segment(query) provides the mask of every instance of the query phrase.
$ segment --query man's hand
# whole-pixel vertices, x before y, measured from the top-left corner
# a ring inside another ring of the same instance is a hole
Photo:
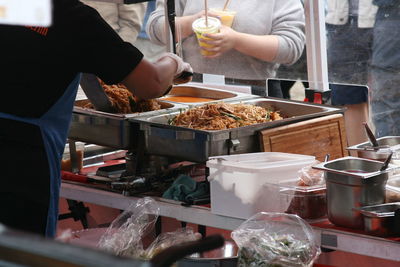
[[[192,80],[193,70],[189,63],[183,61],[180,57],[175,54],[171,53],[165,53],[165,54],[161,56],[159,60],[163,58],[168,57],[175,61],[177,65],[177,67],[174,78],[173,83],[175,84],[186,83]]]

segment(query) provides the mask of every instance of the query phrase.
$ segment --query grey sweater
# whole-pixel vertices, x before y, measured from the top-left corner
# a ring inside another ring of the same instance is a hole
[[[274,35],[278,36],[279,42],[279,47],[277,55],[273,62],[267,62],[241,53],[235,50],[228,51],[218,58],[209,59],[200,55],[199,48],[195,35],[193,34],[186,38],[182,43],[184,60],[191,64],[195,72],[217,74],[232,78],[245,79],[264,80],[269,77],[274,77],[279,64],[292,64],[296,62],[301,55],[303,50],[305,41],[304,26],[304,11],[300,0],[231,0],[228,8],[237,12],[232,28],[239,32],[257,35]],[[165,44],[164,31],[164,13],[163,4],[164,0],[157,0],[157,9],[151,14],[146,29],[151,41],[158,44]],[[176,16],[185,16],[195,14],[204,8],[204,1],[200,0],[175,0],[176,10]],[[208,4],[209,8],[222,8],[226,0],[208,0]]]

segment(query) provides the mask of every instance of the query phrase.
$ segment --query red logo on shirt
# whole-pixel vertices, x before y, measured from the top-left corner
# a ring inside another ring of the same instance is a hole
[[[44,27],[40,27],[26,26],[27,28],[40,34],[44,36],[46,36],[48,32],[48,28]]]

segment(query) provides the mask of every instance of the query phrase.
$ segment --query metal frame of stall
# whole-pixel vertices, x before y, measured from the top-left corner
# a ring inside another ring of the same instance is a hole
[[[307,41],[306,45],[307,53],[308,79],[311,87],[306,89],[306,94],[312,102],[316,94],[321,94],[321,99],[329,99],[329,90],[326,48],[325,25],[324,1],[320,0],[305,0],[304,4],[306,19],[306,31]],[[400,256],[398,252],[400,249],[400,243],[392,240],[359,234],[329,229],[313,227],[320,244],[324,248],[331,249],[389,260],[400,261]],[[160,207],[160,215],[191,223],[200,224],[221,229],[232,230],[241,224],[244,220],[212,214],[209,208],[197,206],[184,207],[178,202],[162,199],[156,199]],[[138,199],[137,197],[129,197],[119,194],[82,186],[68,182],[62,182],[61,197],[78,201],[86,202],[123,210],[127,208],[132,202]],[[129,4],[133,3],[148,2],[144,0],[95,0],[97,1]],[[172,34],[167,35],[169,45],[166,50],[169,51],[176,51],[173,42]],[[166,9],[166,31],[171,29],[172,24],[168,19],[167,7]],[[172,0],[167,0],[165,5],[171,7]]]

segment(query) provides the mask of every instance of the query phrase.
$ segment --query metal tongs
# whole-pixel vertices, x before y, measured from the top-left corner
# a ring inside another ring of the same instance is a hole
[[[176,29],[175,19],[176,15],[175,8],[175,1],[173,0],[167,0],[166,3],[166,19],[167,17],[169,27],[171,32],[172,44],[169,48],[170,51],[177,55],[181,57],[182,57],[182,53],[181,49],[182,47],[181,42],[181,38],[177,38],[179,39],[179,53],[177,53]],[[175,79],[180,80],[185,80],[192,76],[193,76],[193,72],[183,71],[180,76]],[[178,34],[180,35],[180,30],[178,30]],[[168,32],[166,35],[169,36]],[[169,41],[169,38],[166,39]],[[172,48],[172,52],[171,50],[171,46]]]

